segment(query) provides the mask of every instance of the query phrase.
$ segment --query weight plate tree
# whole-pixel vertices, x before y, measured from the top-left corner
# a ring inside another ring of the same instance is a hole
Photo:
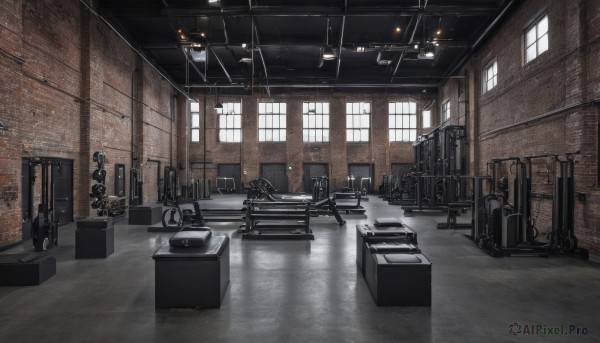
[[[106,157],[104,152],[96,151],[93,155],[93,161],[97,163],[97,168],[92,174],[92,179],[98,183],[93,185],[91,190],[90,197],[95,198],[91,205],[92,208],[96,209],[98,216],[103,216],[107,214],[107,201],[105,181],[106,175],[106,171],[104,167],[106,161]]]

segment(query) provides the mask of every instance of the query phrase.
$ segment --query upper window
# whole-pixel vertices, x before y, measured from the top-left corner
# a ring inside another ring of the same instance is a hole
[[[193,102],[190,104],[191,124],[191,142],[200,142],[200,122],[199,103],[197,102]]]
[[[528,63],[544,52],[548,50],[548,16],[546,15],[539,20],[531,27],[526,31],[525,40],[525,57],[526,63]]]
[[[286,142],[286,103],[259,102],[259,123],[258,127],[259,131],[259,142]]]
[[[346,119],[347,141],[350,142],[369,142],[370,115],[371,113],[370,103],[366,102],[355,102],[346,104]]]
[[[430,110],[426,110],[422,112],[422,126],[423,128],[427,128],[431,127],[431,112]]]
[[[489,91],[495,87],[497,83],[497,61],[494,61],[493,63],[484,68],[483,77],[483,92],[485,93]]]
[[[303,102],[303,142],[329,142],[329,103],[325,102]]]
[[[450,101],[446,101],[442,106],[442,116],[444,121],[445,121],[449,120],[451,115],[450,110]]]
[[[223,109],[217,109],[218,120],[219,126],[219,142],[241,142],[241,103],[237,102],[238,103],[223,103]]]
[[[408,142],[416,140],[417,117],[416,104],[415,102],[389,102],[389,141],[401,141]]]

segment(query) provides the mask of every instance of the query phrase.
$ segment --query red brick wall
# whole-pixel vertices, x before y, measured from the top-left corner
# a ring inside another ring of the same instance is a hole
[[[378,187],[381,182],[381,175],[389,172],[391,163],[413,163],[412,143],[388,143],[388,101],[404,101],[409,100],[417,102],[418,126],[421,126],[421,112],[424,105],[435,99],[435,94],[341,94],[337,93],[324,95],[279,95],[268,98],[263,95],[251,96],[219,96],[219,102],[242,102],[242,131],[243,143],[218,143],[216,113],[213,109],[216,97],[198,95],[199,100],[206,103],[206,126],[201,122],[202,132],[201,143],[190,143],[190,159],[192,163],[203,161],[204,141],[206,137],[206,153],[207,168],[203,170],[201,163],[191,170],[191,178],[209,178],[214,186],[214,181],[217,176],[217,165],[223,163],[241,163],[242,169],[246,174],[241,176],[244,184],[260,176],[260,163],[284,163],[288,166],[287,173],[290,193],[303,191],[303,163],[325,163],[329,165],[330,183],[334,189],[345,186],[349,163],[368,163],[374,165],[374,186]],[[287,141],[283,143],[258,143],[258,101],[284,101],[287,105]],[[302,105],[304,101],[330,102],[330,143],[302,143]],[[370,143],[346,143],[346,101],[370,101],[372,106],[371,139]],[[180,145],[178,156],[184,156],[185,145]],[[437,118],[435,107],[432,111],[433,118]],[[419,130],[420,134],[431,129]]]
[[[176,151],[177,134],[176,123],[171,124],[169,102],[174,89],[147,64],[143,63],[123,41],[77,0],[60,1],[42,0],[37,1],[3,1],[0,5],[0,76],[2,80],[0,87],[0,121],[9,128],[10,132],[0,131],[0,248],[21,241],[21,158],[26,157],[58,157],[74,160],[74,218],[85,217],[94,213],[90,206],[91,200],[88,195],[92,182],[90,176],[95,167],[91,160],[94,151],[104,149],[108,159],[106,166],[108,194],[113,195],[114,164],[123,163],[128,171],[131,166],[131,143],[132,122],[138,133],[136,141],[148,143],[148,153],[139,159],[159,158],[167,165],[171,163],[169,147]],[[156,200],[156,185],[147,179],[143,189],[147,200]],[[140,87],[132,98],[133,81]],[[177,156],[173,153],[173,164],[177,163]],[[129,182],[127,178],[126,187],[129,195]],[[16,190],[16,199],[11,199]]]
[[[582,150],[575,167],[576,192],[586,193],[587,203],[575,201],[575,229],[582,246],[596,254],[600,253],[600,193],[596,185],[597,169],[597,128],[598,107],[591,103],[600,97],[598,82],[600,78],[599,42],[600,32],[596,24],[600,23],[600,10],[595,1],[535,0],[525,2],[509,17],[469,61],[464,71],[467,75],[468,101],[467,121],[470,141],[469,155],[475,169],[480,173],[486,173],[486,162],[495,157],[522,156],[544,153],[561,153]],[[524,63],[523,32],[532,21],[542,13],[547,13],[549,18],[549,50],[528,63]],[[552,212],[550,200],[535,200],[532,205],[542,237],[550,229]],[[552,193],[552,187],[547,182],[546,160],[542,159],[533,165],[533,192]],[[486,94],[481,94],[481,71],[494,58],[498,64],[498,85]],[[450,98],[454,102],[458,98],[456,80],[450,80],[440,91],[440,98]],[[555,173],[551,172],[550,178],[551,183]],[[545,114],[543,119],[534,119]]]

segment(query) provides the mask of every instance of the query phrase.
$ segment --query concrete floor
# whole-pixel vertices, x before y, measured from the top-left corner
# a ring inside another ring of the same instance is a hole
[[[431,308],[376,307],[365,282],[355,265],[355,224],[372,223],[376,217],[404,217],[400,207],[388,205],[372,195],[365,205],[368,216],[344,215],[347,224],[340,228],[332,217],[318,217],[312,223],[315,241],[242,241],[239,235],[233,234],[231,244],[231,283],[220,309],[188,309],[154,310],[154,263],[150,255],[172,235],[165,233],[148,233],[145,226],[129,226],[124,222],[115,226],[115,253],[105,260],[74,260],[74,223],[61,228],[61,245],[51,251],[57,258],[57,274],[40,286],[20,287],[0,287],[0,342],[321,342],[600,342],[600,268],[596,264],[567,257],[553,256],[549,258],[527,257],[491,258],[462,235],[468,231],[439,231],[435,223],[444,219],[442,214],[418,214],[402,219],[418,232],[419,246],[433,263],[433,304]],[[573,325],[587,329],[587,335],[512,335],[508,329],[513,322],[522,325],[565,326]],[[214,200],[203,201],[202,206],[217,206],[221,203],[242,203],[239,195],[214,195]],[[213,224],[215,231],[233,233],[238,224]],[[5,252],[9,253],[30,249],[31,242]]]

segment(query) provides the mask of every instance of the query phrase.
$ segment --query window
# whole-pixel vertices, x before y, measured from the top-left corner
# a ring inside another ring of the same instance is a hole
[[[329,142],[329,103],[325,102],[303,102],[303,142]]]
[[[193,102],[190,104],[191,122],[191,142],[200,142],[200,122],[199,103],[197,102]]]
[[[389,141],[401,141],[408,142],[416,140],[416,130],[417,126],[416,113],[416,103],[412,102],[389,102]]]
[[[346,104],[346,120],[347,142],[369,142],[370,115],[371,111],[369,102],[354,102]]]
[[[219,129],[219,142],[241,142],[241,103],[237,102],[238,103],[223,103],[223,109],[217,109]]]
[[[525,38],[525,57],[526,63],[528,63],[544,52],[548,50],[548,16],[546,15],[538,21],[531,27],[526,31]]]
[[[450,101],[446,101],[442,106],[442,116],[444,121],[445,121],[449,120],[451,115],[450,110]]]
[[[259,142],[286,142],[286,103],[259,102]]]
[[[422,126],[423,128],[427,128],[431,127],[431,112],[430,110],[426,110],[422,112]]]
[[[483,77],[483,92],[485,93],[489,91],[495,87],[497,83],[497,61],[494,61],[493,63],[484,68]]]

